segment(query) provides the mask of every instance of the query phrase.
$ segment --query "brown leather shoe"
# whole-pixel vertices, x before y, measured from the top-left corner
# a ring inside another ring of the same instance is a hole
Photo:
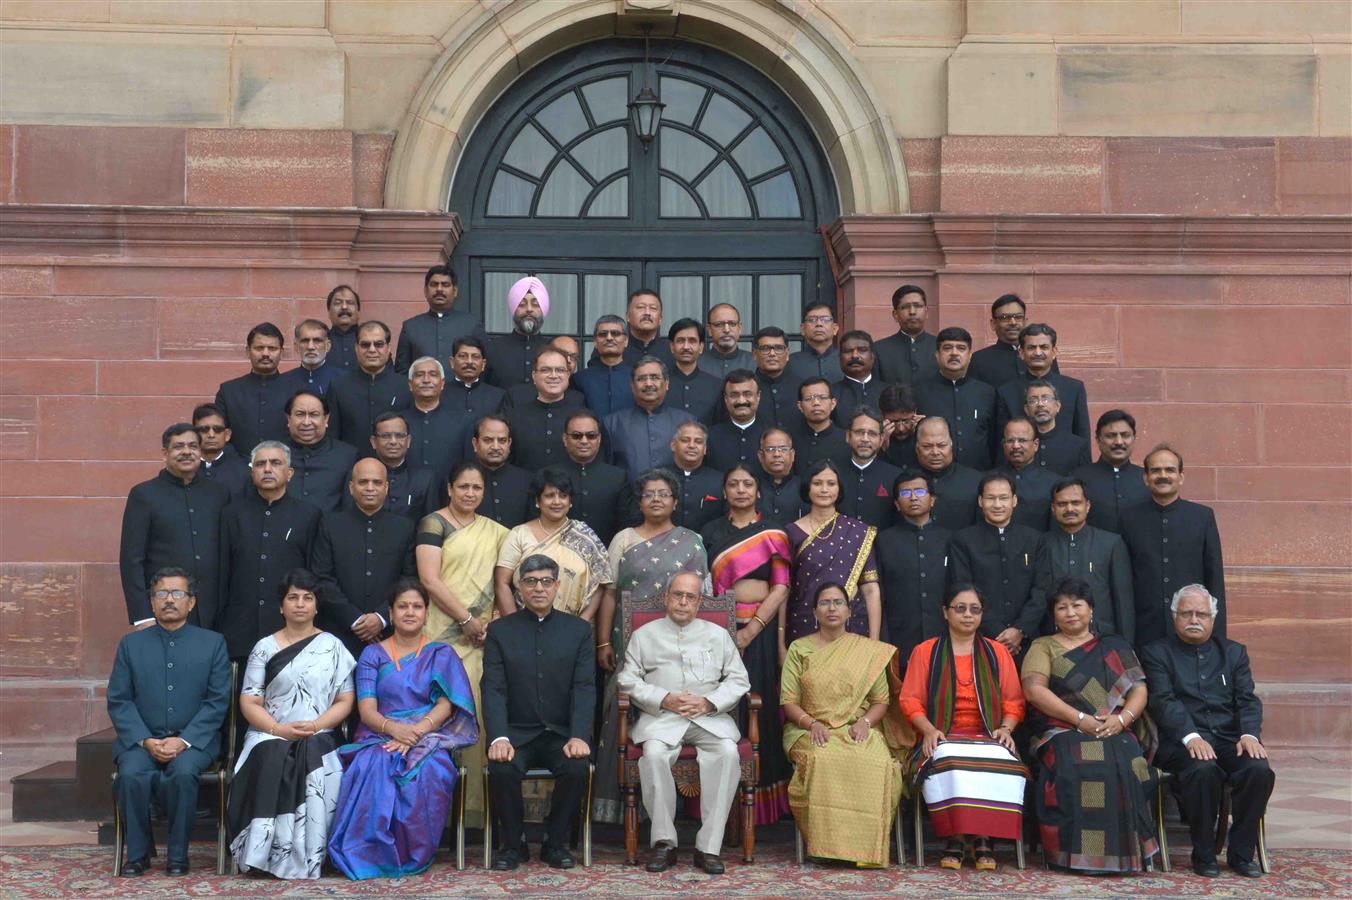
[[[677,860],[677,848],[669,842],[663,840],[653,847],[651,855],[645,867],[648,872],[658,873],[666,870],[674,866]]]
[[[725,873],[725,866],[719,855],[713,854],[706,854],[696,849],[694,853],[693,859],[695,867],[700,869],[710,875],[720,875]]]

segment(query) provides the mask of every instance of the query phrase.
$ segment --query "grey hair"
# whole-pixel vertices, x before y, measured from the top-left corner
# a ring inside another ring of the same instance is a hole
[[[519,575],[527,572],[540,571],[548,571],[551,577],[557,578],[559,574],[559,565],[554,559],[544,554],[537,553],[528,556],[521,562],[517,569]]]
[[[685,575],[693,575],[699,578],[699,572],[695,570],[682,570],[671,576],[666,583],[664,593],[669,593],[676,579]],[[705,593],[703,579],[701,579],[701,586],[699,592],[702,598]]]
[[[668,369],[665,363],[660,359],[655,356],[649,355],[644,355],[639,360],[634,363],[633,371],[637,373],[637,369],[645,365],[658,365],[663,380],[668,382],[669,378]]]
[[[1204,596],[1208,601],[1211,614],[1214,618],[1218,612],[1218,601],[1203,584],[1190,584],[1181,588],[1173,594],[1170,605],[1171,614],[1177,615],[1178,607],[1183,597],[1190,594]]]
[[[440,376],[444,381],[445,375],[445,369],[443,365],[439,360],[432,356],[423,356],[414,360],[409,368],[409,380],[412,381],[412,371],[415,366],[427,362],[431,362],[435,364]]]
[[[257,453],[261,450],[281,450],[284,454],[287,466],[291,466],[292,462],[291,452],[290,448],[285,443],[274,440],[266,440],[257,444],[250,453],[249,460],[250,467],[252,467]]]

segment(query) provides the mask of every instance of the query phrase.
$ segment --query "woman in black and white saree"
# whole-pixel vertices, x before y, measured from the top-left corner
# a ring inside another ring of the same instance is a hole
[[[353,710],[355,661],[338,638],[315,627],[317,578],[305,569],[289,571],[280,588],[280,604],[285,626],[260,640],[249,655],[241,689],[240,709],[249,726],[234,773],[228,807],[232,854],[240,871],[264,870],[279,878],[318,878],[325,858],[328,833],[334,816],[342,775],[335,732]]]

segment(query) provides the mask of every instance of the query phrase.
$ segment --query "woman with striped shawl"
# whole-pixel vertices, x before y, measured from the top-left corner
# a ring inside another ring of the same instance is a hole
[[[1015,663],[1006,647],[979,634],[984,604],[981,592],[971,584],[950,585],[942,605],[948,632],[918,645],[911,656],[899,698],[903,717],[911,723],[919,739],[909,761],[913,785],[921,789],[937,836],[948,839],[939,865],[948,869],[960,869],[970,842],[977,871],[994,871],[996,866],[991,847],[992,838],[1019,839],[1022,826],[1022,807],[1027,771],[1016,754],[1012,731],[1024,717],[1025,704]]]

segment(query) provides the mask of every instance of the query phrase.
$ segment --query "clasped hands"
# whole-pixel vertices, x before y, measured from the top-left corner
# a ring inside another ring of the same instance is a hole
[[[169,763],[188,747],[187,743],[177,736],[171,736],[163,738],[148,738],[142,741],[142,746],[152,757],[157,762],[163,764]]]
[[[690,718],[713,712],[715,708],[711,702],[702,696],[688,692],[669,692],[663,699],[661,703],[662,708],[675,712],[683,717]]]
[[[382,724],[384,733],[391,738],[381,746],[388,752],[407,751],[417,744],[426,733],[425,729],[421,731],[418,726],[427,720],[421,719],[416,723],[403,722],[387,717]]]
[[[271,735],[290,741],[300,740],[318,733],[319,729],[314,721],[299,721],[290,723],[277,723],[271,731]]]

